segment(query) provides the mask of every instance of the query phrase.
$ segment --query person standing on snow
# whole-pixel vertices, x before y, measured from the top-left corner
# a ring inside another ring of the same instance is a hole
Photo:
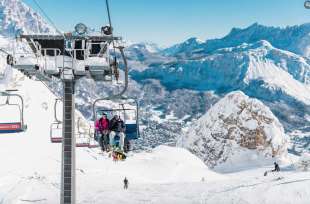
[[[125,176],[124,182],[123,180],[124,184],[124,189],[128,189],[128,183],[129,183],[127,178]]]

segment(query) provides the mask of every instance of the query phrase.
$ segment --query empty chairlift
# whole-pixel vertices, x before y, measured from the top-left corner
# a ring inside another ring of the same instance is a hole
[[[90,143],[90,137],[89,132],[91,130],[84,129],[86,128],[82,129],[81,126],[82,126],[81,119],[79,116],[77,123],[78,123],[77,126],[76,144],[77,147],[89,147]]]
[[[60,99],[56,99],[54,105],[54,121],[50,126],[50,139],[52,143],[61,143],[62,141],[62,123],[61,121],[57,119],[57,103],[61,101]]]
[[[76,147],[85,147],[94,148],[99,146],[93,142],[91,136],[91,131],[90,126],[86,131],[82,130],[81,125],[81,120],[82,119],[78,118],[77,126],[76,141]],[[61,102],[61,99],[56,99],[54,105],[54,121],[50,126],[50,139],[52,143],[62,143],[63,138],[62,135],[63,128],[62,123],[57,117],[57,106],[58,102]]]
[[[0,113],[2,117],[1,116],[0,123],[0,133],[16,133],[26,131],[27,127],[24,123],[24,107],[23,98],[18,94],[14,94],[10,92],[16,91],[18,90],[8,90],[4,92],[0,92],[1,103],[0,106]]]

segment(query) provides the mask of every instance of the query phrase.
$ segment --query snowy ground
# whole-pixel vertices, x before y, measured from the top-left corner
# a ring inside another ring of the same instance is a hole
[[[88,203],[128,203],[132,204],[147,203],[170,203],[195,203],[199,204],[214,203],[222,204],[229,203],[273,203],[308,204],[310,196],[310,173],[296,171],[292,168],[287,168],[279,174],[270,174],[264,178],[263,173],[272,166],[226,174],[219,174],[210,170],[196,157],[183,149],[163,146],[159,146],[151,152],[131,153],[125,162],[114,162],[106,155],[99,154],[97,149],[77,149],[77,203],[83,204]],[[49,143],[49,125],[53,120],[53,102],[54,96],[39,82],[32,81],[15,73],[10,88],[18,88],[25,99],[25,121],[28,126],[27,133],[0,135],[0,204],[22,204],[29,203],[52,204],[59,203],[60,171],[60,145]],[[129,189],[124,191],[122,181],[126,175],[129,181]],[[11,112],[6,113],[2,109],[1,116],[1,121],[9,115],[13,117]]]

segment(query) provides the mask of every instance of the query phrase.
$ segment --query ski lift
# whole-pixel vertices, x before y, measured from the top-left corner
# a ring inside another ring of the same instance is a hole
[[[4,92],[0,92],[0,97],[6,97],[6,99],[5,103],[0,104],[0,108],[4,107],[3,111],[6,108],[10,107],[14,108],[11,110],[17,110],[17,115],[18,113],[19,117],[18,119],[12,119],[12,121],[8,121],[0,122],[0,134],[5,133],[15,133],[22,132],[26,131],[27,127],[24,123],[24,115],[23,117],[24,109],[24,104],[23,99],[21,95],[17,94],[9,93],[11,92],[18,91],[16,90],[7,90]],[[11,98],[15,98],[20,102],[15,103],[11,103],[10,100]],[[7,115],[4,117],[1,118],[7,118],[10,116],[8,115]]]
[[[77,123],[77,129],[76,146],[78,147],[82,147],[95,148],[99,146],[100,145],[96,144],[96,141],[93,141],[92,138],[91,131],[91,127],[89,126],[87,131],[85,131],[85,128],[83,132],[81,129],[81,119],[79,116]]]
[[[85,132],[86,131],[81,131],[81,119],[79,116],[77,123],[77,128],[76,145],[78,147],[89,147],[90,143],[90,130],[89,130]]]
[[[90,125],[89,126],[89,137],[90,135],[89,144],[89,148],[96,148],[100,147],[99,143],[96,141],[94,136],[95,136],[94,132],[94,128]]]
[[[57,117],[57,103],[61,101],[61,99],[57,99],[59,98],[55,99],[54,108],[54,121],[50,126],[50,139],[52,143],[62,143],[62,123]]]
[[[133,99],[129,99],[124,97],[119,97],[121,98],[116,98],[112,99],[112,98],[97,99],[93,104],[93,110],[94,124],[103,114],[107,114],[108,119],[112,119],[113,116],[116,115],[120,116],[123,121],[124,121],[125,125],[125,147],[127,150],[129,149],[130,141],[138,139],[140,137],[139,128],[139,106],[137,100]],[[102,107],[98,107],[97,104],[99,102],[104,102],[102,101],[111,102],[109,103],[114,102],[114,107],[111,107],[111,104],[109,108]],[[115,103],[119,104],[117,105],[119,106],[115,106]]]
[[[26,75],[31,76],[35,76],[40,80],[51,80],[52,76],[59,77],[61,73],[61,69],[67,67],[72,67],[76,76],[92,78],[96,81],[112,81],[114,74],[114,65],[112,62],[109,48],[113,41],[113,48],[119,50],[125,64],[127,63],[123,51],[124,47],[120,46],[115,46],[114,41],[118,41],[122,38],[105,35],[95,35],[89,36],[81,35],[80,30],[77,32],[65,33],[61,35],[20,35],[19,38],[25,40],[28,44],[32,52],[26,52],[22,53],[14,52],[12,56],[12,60],[8,60],[8,64],[19,70]],[[77,25],[82,25],[81,23]]]

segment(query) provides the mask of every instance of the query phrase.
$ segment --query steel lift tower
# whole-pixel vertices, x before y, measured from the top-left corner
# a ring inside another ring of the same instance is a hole
[[[101,81],[106,82],[111,81],[116,77],[117,67],[116,57],[110,57],[109,50],[113,44],[113,49],[118,49],[122,57],[125,69],[125,87],[121,94],[126,90],[128,82],[128,72],[127,63],[123,51],[123,47],[119,46],[115,46],[114,42],[122,39],[119,37],[114,37],[111,32],[104,32],[104,29],[108,30],[112,28],[106,27],[100,32],[89,36],[87,28],[84,24],[80,23],[75,26],[75,31],[70,33],[66,33],[62,35],[19,35],[18,40],[26,42],[29,46],[32,52],[19,52],[15,50],[13,54],[8,56],[7,60],[8,64],[22,72],[27,76],[40,81],[49,81],[55,78],[60,79],[63,85],[63,128],[61,176],[61,204],[72,204],[76,203],[76,186],[75,149],[76,145],[75,134],[75,102],[74,97],[76,81],[83,77],[90,78],[96,81]]]

